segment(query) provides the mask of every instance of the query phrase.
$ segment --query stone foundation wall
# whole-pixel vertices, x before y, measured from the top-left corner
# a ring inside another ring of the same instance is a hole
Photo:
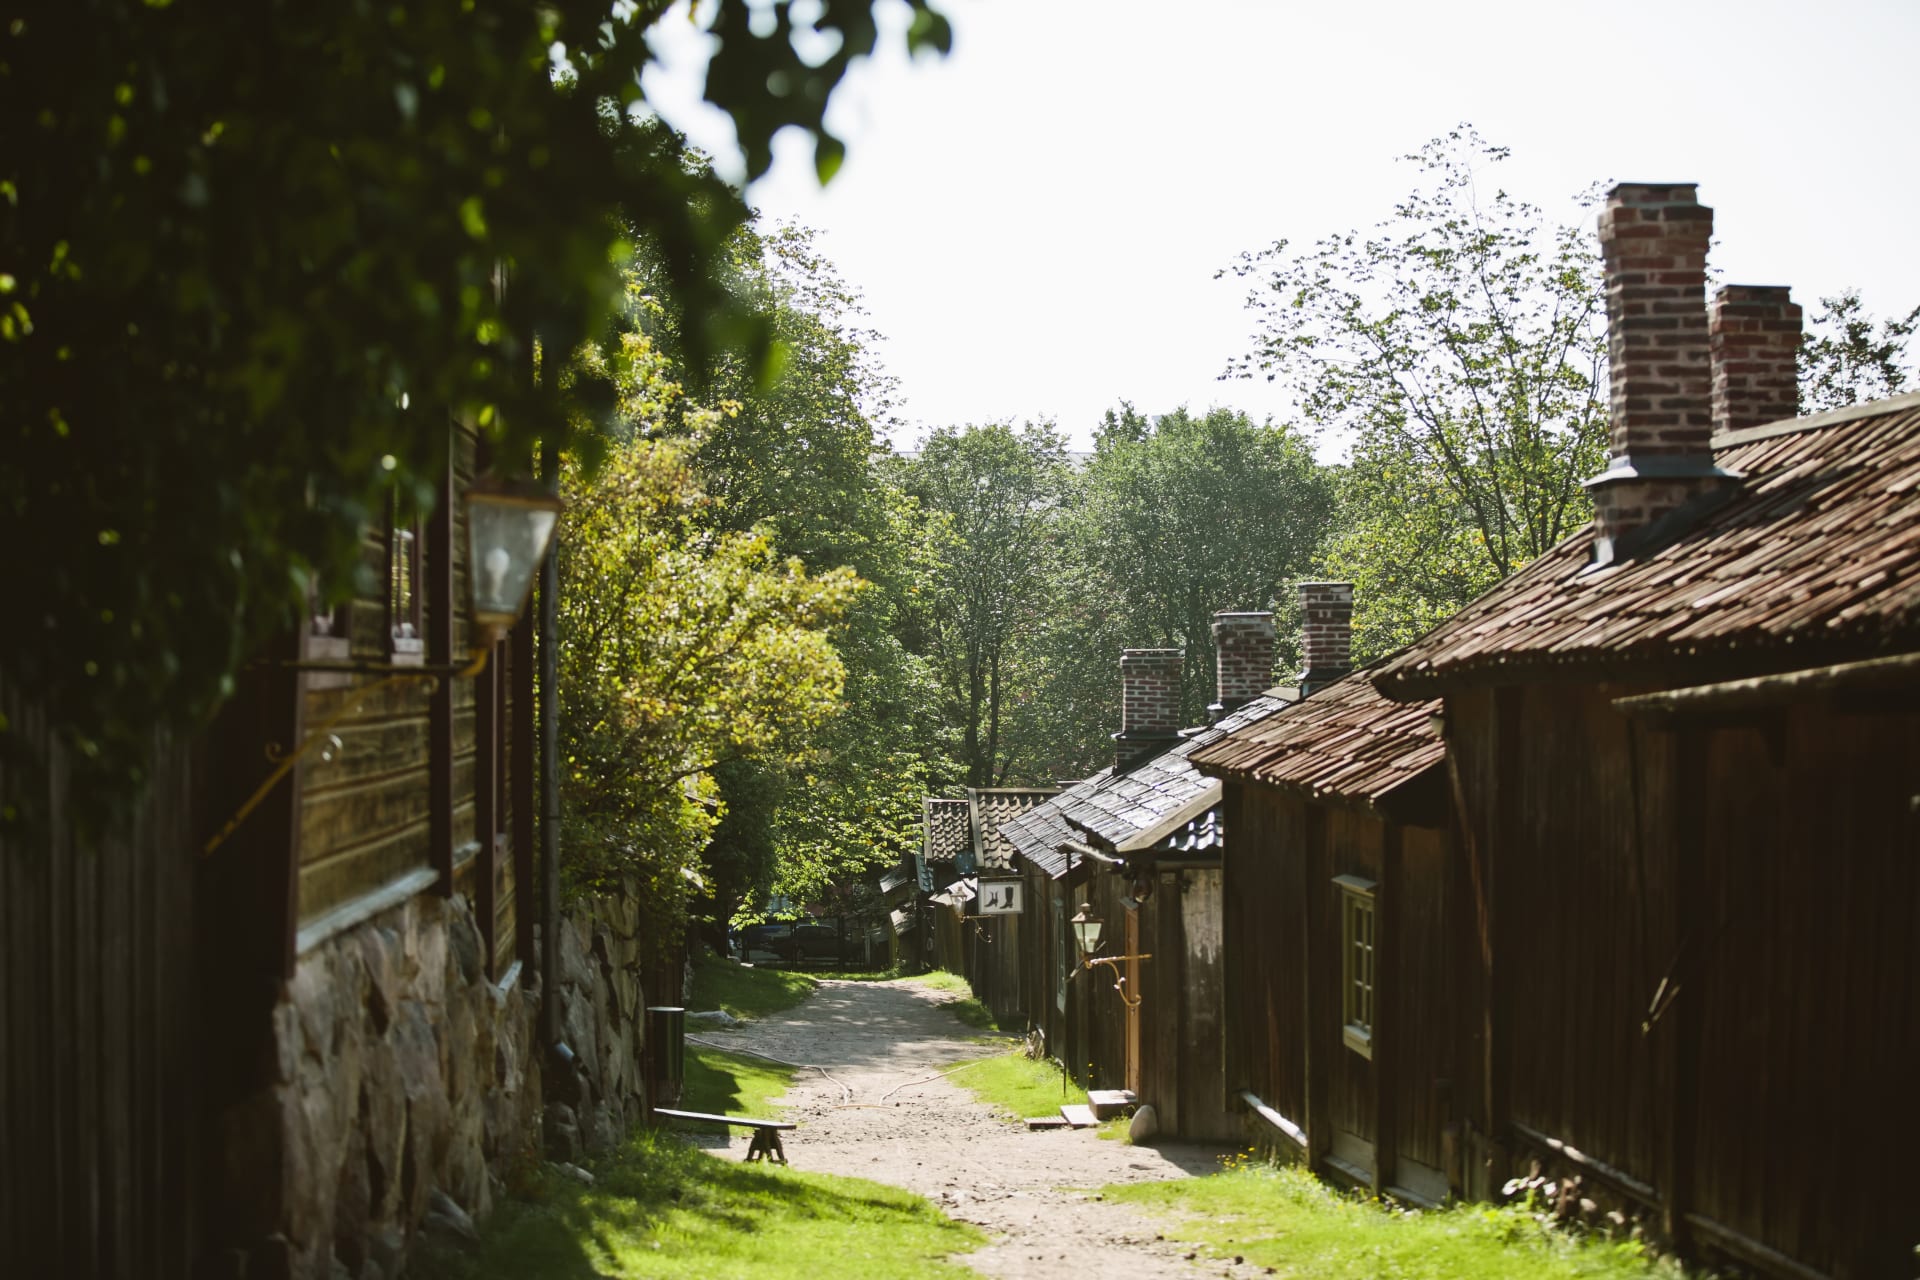
[[[646,1105],[646,995],[637,904],[638,884],[627,884],[621,893],[575,900],[564,909],[559,926],[558,999],[560,1040],[575,1058],[572,1071],[552,1058],[545,1132],[548,1153],[557,1160],[573,1160],[583,1151],[610,1148],[644,1120]]]
[[[489,1212],[512,1162],[537,1159],[542,1076],[534,1032],[539,996],[530,976],[511,969],[498,986],[485,976],[482,940],[467,900],[424,893],[343,932],[300,956],[294,977],[274,1014],[275,1081],[222,1121],[226,1184],[220,1196],[239,1241],[232,1270],[253,1280],[391,1280],[401,1274],[411,1239],[428,1223],[463,1231]]]

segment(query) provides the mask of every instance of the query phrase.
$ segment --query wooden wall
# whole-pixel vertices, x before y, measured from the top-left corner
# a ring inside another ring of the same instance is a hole
[[[45,774],[14,765],[0,768],[0,805],[28,806],[50,819],[40,836],[0,838],[0,1162],[0,1275],[185,1278],[194,1260],[199,1202],[200,1069],[195,941],[198,836],[196,753],[156,738],[150,791],[128,818],[97,838],[77,835],[65,753],[38,707],[0,680],[0,712],[25,755],[49,762]]]
[[[1681,845],[1698,860],[1686,869],[1682,927],[1691,944],[1681,994],[1663,1019],[1686,1064],[1678,1168],[1681,1227],[1698,1242],[1743,1256],[1742,1244],[1756,1244],[1843,1277],[1907,1274],[1920,1241],[1920,1175],[1912,1156],[1920,1140],[1920,822],[1912,796],[1920,792],[1920,715],[1804,705],[1750,723],[1681,731],[1675,738],[1705,784],[1698,840]]]
[[[1447,832],[1389,822],[1369,812],[1306,800],[1275,788],[1230,783],[1226,788],[1229,839],[1224,871],[1226,1016],[1224,1082],[1229,1098],[1248,1090],[1308,1136],[1307,1159],[1348,1181],[1438,1202],[1448,1194],[1450,1160],[1446,1132],[1457,1116],[1465,1005],[1458,996],[1459,914],[1451,882],[1459,870]],[[1344,1036],[1343,898],[1337,875],[1374,882],[1376,992],[1370,1055],[1348,1046]]]
[[[1306,804],[1293,796],[1268,788],[1229,784],[1225,789],[1226,823],[1229,840],[1223,872],[1225,1043],[1225,1085],[1231,1096],[1248,1090],[1301,1129],[1306,1125],[1305,1049],[1305,920],[1298,865],[1283,851],[1301,847],[1306,839]]]
[[[1153,958],[1140,966],[1143,978],[1141,1100],[1155,1105],[1161,1133],[1192,1140],[1238,1139],[1243,1129],[1240,1104],[1227,1105],[1224,1081],[1222,1008],[1224,967],[1222,873],[1217,867],[1156,871],[1153,894],[1141,908],[1140,944]]]

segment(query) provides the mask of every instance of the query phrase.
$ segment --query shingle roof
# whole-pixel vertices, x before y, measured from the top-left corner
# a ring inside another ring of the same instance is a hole
[[[1588,572],[1590,537],[1584,529],[1514,575],[1380,668],[1379,686],[1393,697],[1428,697],[1452,678],[1519,664],[1637,662],[1718,655],[1718,665],[1764,670],[1814,661],[1862,657],[1920,645],[1920,395],[1906,395],[1846,410],[1716,436],[1715,461],[1745,478],[1734,496],[1670,543],[1613,566]]]
[[[1430,716],[1441,708],[1439,700],[1404,704],[1386,699],[1373,685],[1377,668],[1363,668],[1282,711],[1213,741],[1193,754],[1193,763],[1211,774],[1281,786],[1313,797],[1330,796],[1367,803],[1377,801],[1444,759],[1444,743],[1431,726]]]
[[[1062,793],[1060,812],[1068,823],[1118,851],[1147,847],[1219,801],[1219,783],[1195,769],[1190,758],[1192,753],[1234,731],[1260,721],[1291,704],[1290,692],[1268,691],[1213,724],[1196,731],[1173,748],[1126,772],[1102,774]]]
[[[972,848],[979,871],[1011,869],[1016,847],[1004,834],[1004,826],[1058,794],[1058,788],[967,788]]]
[[[1002,825],[999,831],[1016,852],[1053,879],[1060,879],[1079,864],[1080,859],[1066,850],[1065,845],[1077,839],[1077,834],[1067,824],[1062,814],[1062,804],[1075,788],[1070,788]],[[1106,776],[1105,771],[1089,781]]]
[[[925,855],[930,862],[951,862],[972,848],[968,804],[965,799],[945,799],[925,797]]]
[[[1177,829],[1152,847],[1150,854],[1192,857],[1218,854],[1224,844],[1225,831],[1221,807],[1216,804],[1197,817]]]

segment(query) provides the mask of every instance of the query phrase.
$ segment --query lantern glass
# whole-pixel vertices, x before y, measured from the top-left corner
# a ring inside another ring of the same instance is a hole
[[[1072,927],[1083,956],[1092,956],[1097,951],[1103,928],[1103,922],[1093,914],[1089,903],[1082,903],[1079,911],[1071,920]]]
[[[536,570],[546,554],[556,527],[560,506],[558,497],[536,488],[477,485],[468,494],[469,561],[468,572],[472,595],[472,618],[476,627],[497,631],[512,626],[526,605]]]

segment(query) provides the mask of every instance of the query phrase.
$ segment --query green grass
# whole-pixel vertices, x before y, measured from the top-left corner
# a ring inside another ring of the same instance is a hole
[[[905,970],[901,965],[897,964],[887,969],[850,971],[834,970],[810,970],[808,975],[818,980],[864,981],[888,981],[905,976]]]
[[[765,1060],[690,1043],[686,1051],[684,1089],[679,1109],[778,1119],[771,1101],[787,1093],[796,1070]]]
[[[977,1099],[994,1107],[1009,1118],[1017,1120],[1044,1115],[1057,1115],[1062,1104],[1086,1102],[1085,1092],[1066,1078],[1058,1066],[1050,1061],[1029,1059],[1021,1050],[1013,1051],[979,1060],[948,1076],[948,1080],[969,1090]]]
[[[947,1259],[982,1243],[980,1231],[947,1218],[928,1202],[904,1191],[863,1180],[715,1158],[658,1132],[643,1132],[616,1155],[591,1166],[597,1182],[585,1187],[544,1166],[518,1181],[518,1197],[504,1199],[483,1230],[482,1245],[472,1254],[432,1247],[417,1249],[407,1274],[415,1280],[594,1280],[603,1277],[685,1280],[889,1280],[904,1275],[944,1280],[978,1276]]]
[[[698,1011],[721,1009],[737,1018],[748,1019],[766,1016],[798,1005],[817,989],[818,981],[814,976],[793,971],[746,966],[706,951],[695,959],[693,990],[688,1008]]]
[[[944,1001],[941,1005],[966,1025],[982,1031],[995,1031],[1005,1034],[1018,1034],[1022,1027],[1003,1026],[983,1003],[973,996],[970,985],[963,976],[942,970],[935,970],[911,977],[909,981],[932,990],[957,995],[958,999]]]
[[[1204,1178],[1102,1187],[1104,1197],[1160,1211],[1171,1219],[1167,1234],[1200,1246],[1213,1257],[1242,1257],[1281,1276],[1331,1280],[1499,1280],[1525,1275],[1530,1280],[1614,1280],[1684,1274],[1670,1264],[1650,1261],[1637,1244],[1578,1237],[1543,1226],[1521,1208],[1467,1205],[1431,1212],[1399,1212],[1343,1194],[1296,1168],[1241,1167]]]
[[[963,976],[944,970],[932,970],[909,978],[914,984],[936,990],[971,996],[971,987]]]

